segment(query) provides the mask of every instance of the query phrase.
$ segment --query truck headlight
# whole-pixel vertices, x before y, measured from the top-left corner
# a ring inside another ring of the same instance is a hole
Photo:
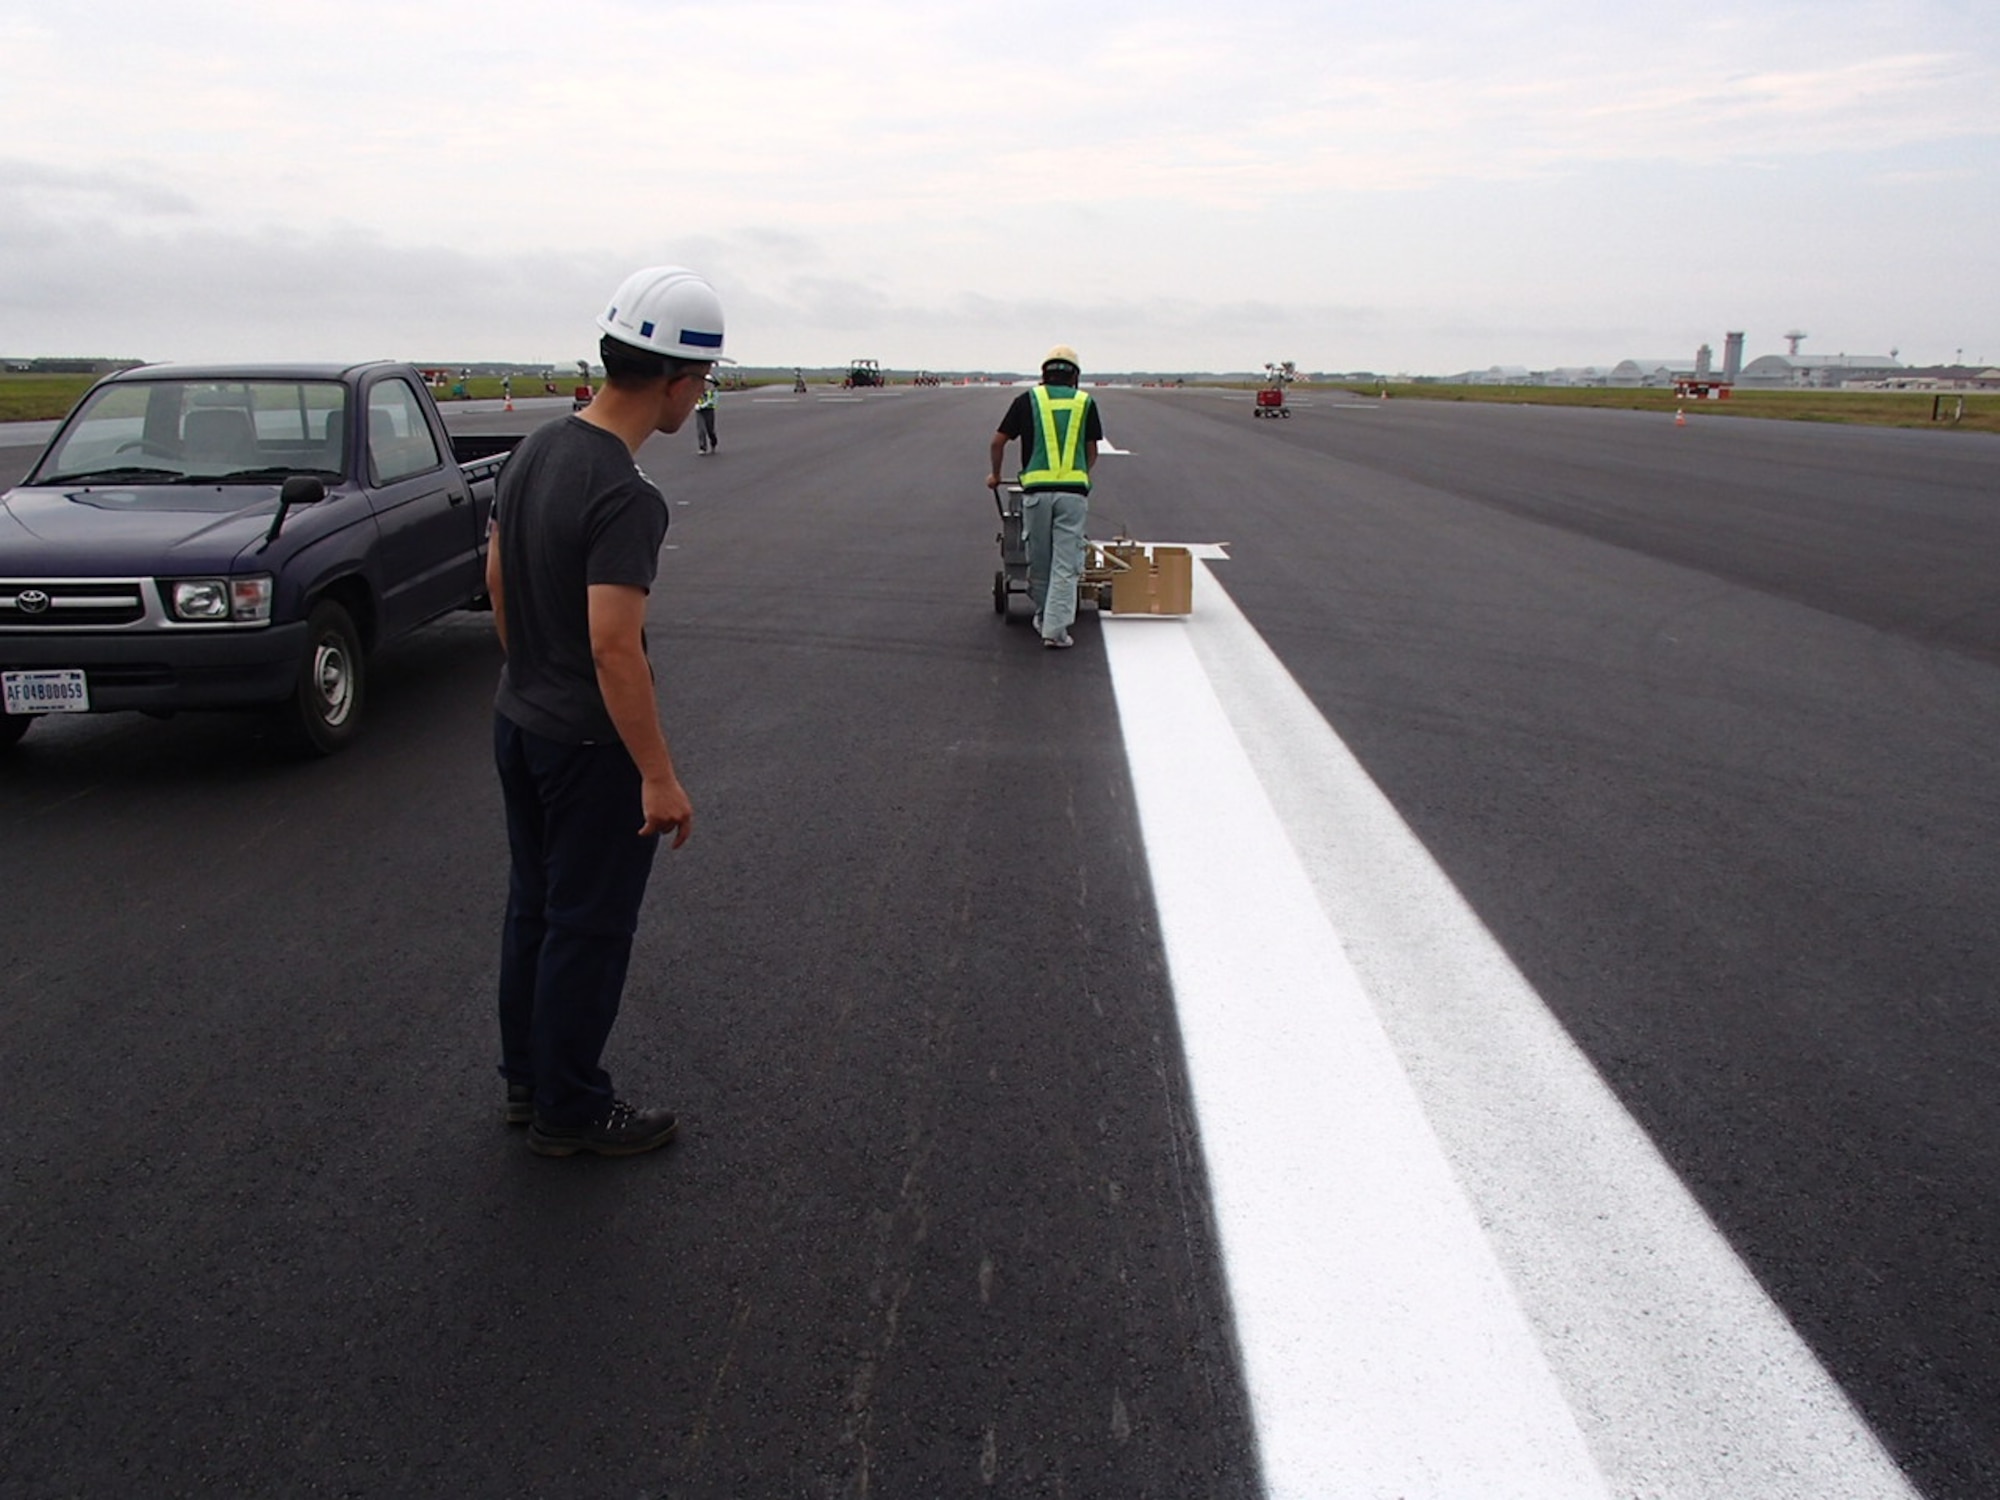
[[[168,594],[172,615],[176,620],[192,622],[261,622],[269,619],[272,599],[272,578],[266,574],[246,578],[177,580],[170,584]]]
[[[171,600],[173,613],[176,619],[204,621],[226,620],[229,616],[229,596],[226,583],[220,580],[188,580],[174,583],[171,588]]]

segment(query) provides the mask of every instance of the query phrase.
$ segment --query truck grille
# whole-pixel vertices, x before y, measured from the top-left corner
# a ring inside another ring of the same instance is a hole
[[[145,618],[146,610],[141,582],[133,580],[0,581],[0,627],[31,628],[61,628],[81,626],[113,626],[133,623]]]

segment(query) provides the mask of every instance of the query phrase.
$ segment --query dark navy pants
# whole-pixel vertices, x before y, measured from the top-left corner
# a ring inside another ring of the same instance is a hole
[[[534,1085],[536,1115],[550,1125],[590,1124],[606,1115],[613,1099],[610,1077],[599,1062],[619,1008],[637,921],[659,839],[636,834],[643,820],[641,775],[620,741],[570,745],[536,735],[495,714],[495,753],[505,808],[512,863],[498,982],[503,1074],[509,1081]]]

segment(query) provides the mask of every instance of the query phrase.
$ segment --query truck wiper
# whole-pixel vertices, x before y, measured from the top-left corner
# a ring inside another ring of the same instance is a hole
[[[304,468],[292,466],[269,466],[237,470],[215,475],[191,476],[199,481],[220,483],[280,480],[296,475],[306,475],[324,478],[338,479],[342,477],[339,471],[320,468]]]
[[[99,482],[123,480],[156,479],[165,482],[181,482],[190,477],[174,470],[134,465],[51,475],[39,479],[36,483],[46,485]]]

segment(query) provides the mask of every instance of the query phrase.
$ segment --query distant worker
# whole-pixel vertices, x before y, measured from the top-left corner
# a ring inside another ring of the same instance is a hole
[[[1097,404],[1080,386],[1080,368],[1075,350],[1060,344],[1049,351],[1041,366],[1042,382],[1015,398],[990,442],[988,489],[999,488],[1007,443],[1018,438],[1022,446],[1021,483],[1034,623],[1046,648],[1067,648],[1074,645],[1068,628],[1076,616],[1078,585],[1083,569],[1090,475],[1103,435]]]
[[[716,432],[716,416],[717,384],[712,374],[705,379],[702,392],[695,409],[699,452],[705,456],[720,447]]]
[[[795,375],[794,394],[807,394],[807,385],[801,368],[795,368]]]
[[[693,813],[660,721],[643,624],[670,515],[664,496],[636,464],[637,451],[655,433],[677,433],[692,413],[723,344],[722,304],[707,280],[671,265],[637,272],[619,286],[599,324],[605,385],[584,411],[545,424],[521,442],[502,473],[487,567],[488,594],[505,659],[495,704],[494,743],[512,861],[499,967],[498,1004],[507,1121],[528,1124],[528,1149],[548,1156],[637,1154],[665,1144],[676,1128],[672,1112],[635,1109],[617,1098],[600,1059],[619,1010],[638,917],[661,834],[679,848],[690,836]]]
[[[511,391],[512,385],[510,373],[503,376],[502,384],[504,400],[511,402]]]

